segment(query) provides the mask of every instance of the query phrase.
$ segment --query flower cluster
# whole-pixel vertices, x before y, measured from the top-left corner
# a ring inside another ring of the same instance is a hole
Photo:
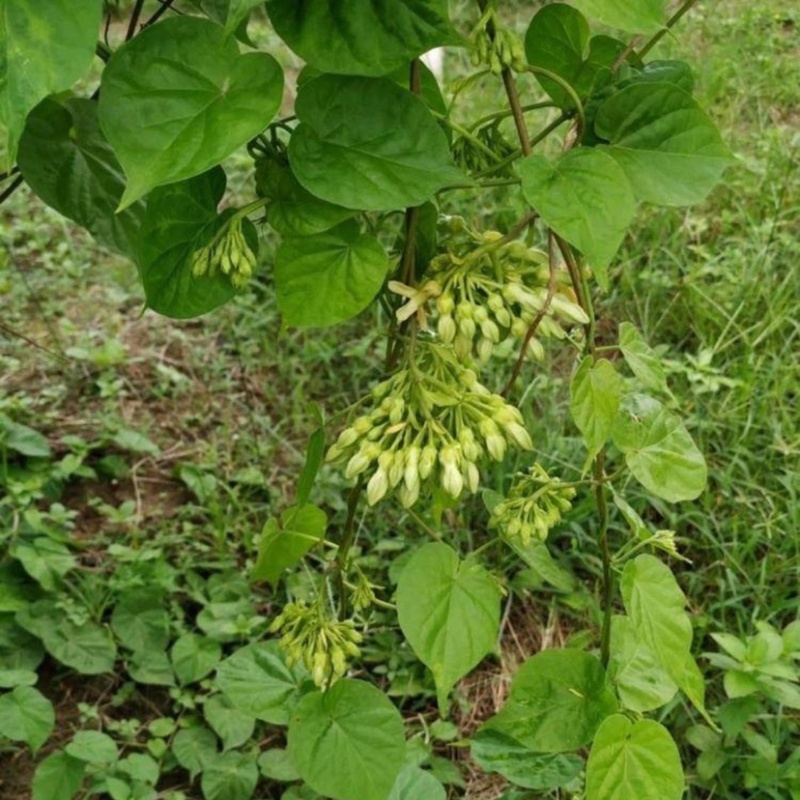
[[[479,363],[486,363],[500,343],[510,339],[523,339],[534,319],[547,309],[537,328],[537,336],[529,341],[527,353],[530,357],[542,360],[544,352],[539,336],[562,339],[567,335],[563,325],[586,324],[588,319],[584,311],[573,299],[567,274],[556,273],[556,287],[548,305],[550,271],[545,254],[518,241],[500,243],[501,233],[487,232],[482,237],[482,244],[460,256],[450,251],[431,260],[424,295],[436,298],[438,333],[445,343],[452,344],[459,358],[466,360],[474,353]],[[410,303],[398,311],[398,316],[405,313]]]
[[[281,633],[279,645],[286,655],[286,661],[289,668],[299,661],[304,663],[316,685],[323,688],[330,685],[346,673],[348,659],[358,657],[360,653],[359,645],[363,639],[352,620],[338,621],[327,616],[321,603],[316,601],[312,606],[300,603],[288,603],[269,628],[271,633]]]
[[[208,274],[210,278],[219,269],[228,276],[233,286],[238,289],[246,285],[253,273],[257,262],[256,255],[247,240],[242,228],[243,218],[233,216],[228,223],[209,244],[193,253],[191,267],[193,274],[199,277]]]
[[[478,463],[487,457],[501,461],[509,445],[530,451],[532,443],[519,410],[479,383],[476,373],[459,362],[451,348],[427,341],[418,341],[405,366],[373,389],[372,397],[375,407],[344,430],[327,454],[327,460],[346,463],[345,473],[348,478],[369,474],[366,497],[371,506],[395,491],[403,506],[410,507],[417,501],[423,488],[437,485],[452,498],[458,498],[464,489],[477,492],[480,477]]]
[[[576,491],[572,486],[563,486],[559,480],[550,477],[539,463],[533,465],[529,474],[520,477],[511,488],[507,497],[493,509],[490,523],[490,527],[496,527],[506,539],[519,539],[523,546],[527,546],[534,537],[542,541],[546,540],[549,531],[560,522],[563,513],[569,510]]]

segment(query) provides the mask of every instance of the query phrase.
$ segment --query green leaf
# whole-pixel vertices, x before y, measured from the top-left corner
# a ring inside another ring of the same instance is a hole
[[[117,746],[111,737],[99,731],[85,730],[76,733],[65,749],[67,754],[80,761],[92,764],[112,764],[117,760],[118,756]]]
[[[155,785],[159,779],[160,771],[158,763],[148,755],[140,753],[133,753],[118,761],[118,770],[124,774],[129,776],[135,780],[150,785]]]
[[[660,402],[645,395],[632,395],[623,399],[612,432],[612,441],[625,456],[626,463],[633,475],[649,492],[670,502],[677,502],[696,499],[704,490],[707,478],[707,467],[704,459],[679,417],[664,408]]]
[[[137,262],[144,287],[148,307],[164,315],[180,319],[202,315],[230,300],[237,293],[228,277],[218,270],[212,275],[195,276],[192,271],[191,256],[197,250],[210,243],[216,233],[234,212],[230,209],[218,217],[216,210],[225,190],[225,174],[219,167],[188,181],[156,189],[148,198],[148,206],[137,241]],[[243,229],[249,240],[257,244],[257,236],[251,222],[245,221]]]
[[[111,617],[111,627],[117,637],[124,646],[135,651],[163,651],[169,642],[170,634],[170,619],[163,605],[163,595],[160,591],[149,588],[137,588],[125,591],[120,595]]]
[[[674,682],[713,726],[704,706],[704,679],[690,651],[692,636],[692,625],[685,608],[685,597],[670,569],[654,556],[643,554],[626,564],[621,580],[620,587],[624,605],[637,637],[651,652],[659,664]]]
[[[0,445],[27,457],[36,458],[45,458],[51,456],[51,450],[47,439],[35,430],[27,426],[15,423],[3,415],[0,415]]]
[[[658,659],[652,651],[640,638],[632,621],[624,616],[616,615],[612,618],[610,652],[608,671],[611,681],[615,684],[621,702],[624,708],[641,713],[657,709],[669,702],[678,690],[677,686],[660,664]]]
[[[32,540],[17,540],[10,549],[10,554],[21,563],[27,573],[39,583],[42,588],[48,591],[56,591],[60,584],[59,579],[76,566],[76,560],[67,547],[61,543],[45,537],[38,537]]]
[[[113,672],[116,655],[116,648],[108,630],[90,621],[77,625],[50,601],[40,600],[17,613],[16,620],[19,625],[42,640],[46,650],[58,661],[82,674],[89,675]]]
[[[14,561],[0,563],[0,615],[4,612],[13,612],[25,609],[41,595],[42,591],[38,584],[33,583],[20,564]],[[2,641],[0,641],[0,652],[2,652]]]
[[[513,679],[509,697],[503,709],[486,723],[485,729],[499,731],[538,753],[558,753],[576,749],[590,742],[601,722],[619,707],[600,661],[589,653],[573,650],[545,650],[524,663]]]
[[[174,738],[172,745],[172,751],[179,764],[190,773],[190,777],[193,778],[202,771],[214,760],[218,753],[217,748],[217,741],[213,732],[202,726],[179,730]]]
[[[685,62],[677,60],[654,60],[646,64],[641,68],[630,67],[624,64],[620,71],[620,79],[618,85],[619,89],[635,83],[671,83],[691,94],[694,90],[695,80],[694,73],[690,65]]]
[[[417,656],[434,674],[440,708],[445,708],[448,694],[455,684],[495,648],[499,627],[501,594],[496,580],[482,567],[473,560],[461,561],[453,549],[442,543],[429,543],[414,554],[401,573],[397,590],[397,612],[402,631]]]
[[[0,736],[17,741],[22,741],[28,744],[34,753],[44,744],[55,726],[55,713],[51,702],[35,688],[28,686],[18,686],[11,691],[0,696]]]
[[[282,516],[280,526],[276,518],[270,518],[265,525],[260,539],[257,559],[251,574],[252,580],[265,580],[275,586],[284,570],[298,563],[311,547],[319,543],[324,536],[328,521],[326,513],[314,505],[308,504],[301,506],[293,506],[286,510]]]
[[[451,183],[464,181],[464,175],[451,165],[447,138],[422,100],[387,79],[347,77],[324,75],[310,81],[299,90],[295,111],[301,123],[295,130],[289,143],[289,157],[294,174],[303,186],[314,195],[331,203],[348,208],[376,211],[421,205],[438,190]],[[371,109],[369,114],[362,113],[365,108]]]
[[[266,211],[268,223],[279,233],[285,236],[308,236],[326,231],[354,216],[357,212],[319,199],[306,190],[297,180],[290,168],[270,159],[259,159],[256,163],[256,184],[259,195],[271,199]]]
[[[32,686],[36,684],[38,677],[37,673],[31,670],[17,669],[8,669],[0,667],[0,688],[13,688],[19,686]]]
[[[346,0],[336,3],[316,3],[309,0],[268,0],[267,7],[270,19],[277,33],[293,51],[318,70],[332,73],[380,76],[404,66],[422,54],[438,46],[460,43],[449,22],[447,0],[384,0],[378,5],[357,0]]]
[[[161,453],[159,447],[151,440],[141,432],[128,428],[122,427],[115,432],[112,438],[112,442],[119,447],[126,451],[142,455],[157,456]]]
[[[534,573],[543,581],[563,592],[569,592],[574,591],[576,582],[575,576],[569,571],[563,567],[554,559],[545,543],[533,538],[526,546],[517,538],[506,541],[508,545],[520,556],[530,569]]]
[[[370,684],[344,678],[326,692],[314,692],[305,696],[295,708],[288,728],[288,748],[294,763],[303,780],[316,791],[335,800],[386,800],[405,759],[405,744],[403,720],[396,708],[382,692]]]
[[[307,448],[304,464],[298,481],[296,502],[298,506],[305,506],[308,502],[317,474],[324,458],[326,441],[325,429],[320,427],[311,435]]]
[[[652,720],[642,719],[634,723],[622,715],[613,715],[606,720],[597,732],[588,761],[586,776],[586,800],[630,800],[634,798],[651,798],[661,800],[680,800],[684,790],[684,776],[677,747],[665,727]]]
[[[599,359],[595,364],[592,356],[587,356],[581,363],[572,380],[570,387],[571,402],[570,407],[571,414],[584,439],[590,460],[598,454],[608,440],[619,408],[622,390],[622,380],[614,365],[606,359]]]
[[[657,558],[648,554],[642,554],[627,563],[623,571],[620,587],[624,605],[637,635],[646,646],[650,648],[660,664],[671,674],[670,666],[677,664],[684,654],[690,651],[692,636],[692,624],[685,610],[686,599],[671,570]]]
[[[85,769],[85,763],[78,760],[61,751],[57,751],[46,758],[37,766],[32,783],[32,800],[73,800],[82,782]]]
[[[135,651],[131,656],[127,664],[127,670],[133,680],[141,684],[164,686],[175,686],[175,681],[171,663],[166,651],[152,650]]]
[[[628,322],[622,322],[619,327],[619,347],[628,365],[636,377],[648,388],[669,395],[670,391],[667,384],[664,369],[660,359],[655,352],[645,341],[641,334],[635,326]]]
[[[443,785],[430,773],[412,764],[405,767],[398,775],[387,800],[446,800],[447,794]]]
[[[19,670],[26,671],[35,671],[44,657],[44,649],[39,640],[16,624],[11,615],[0,615],[0,669],[11,671]],[[0,573],[0,586],[4,581],[6,576]]]
[[[27,184],[50,207],[87,229],[98,242],[115,251],[132,256],[134,239],[141,223],[145,207],[144,202],[136,202],[120,214],[114,213],[123,194],[125,183],[122,168],[99,126],[96,102],[83,98],[70,98],[58,101],[48,98],[41,102],[29,116],[19,146],[18,163]]]
[[[360,232],[357,222],[351,221],[324,233],[306,237],[284,239],[277,252],[275,271],[278,306],[287,325],[298,327],[325,327],[350,319],[365,309],[372,301],[382,286],[388,269],[388,256],[377,238]]]
[[[574,4],[589,16],[609,26],[632,33],[653,33],[664,27],[666,21],[665,0],[574,0]]]
[[[585,17],[574,7],[561,3],[552,3],[541,8],[534,16],[526,32],[525,41],[526,56],[529,64],[554,73],[572,87],[580,99],[584,100],[610,81],[612,67],[626,47],[625,43],[607,36],[597,36],[590,38],[590,29]],[[573,98],[558,81],[538,73],[534,73],[537,80],[545,91],[559,107],[569,111],[576,106]]]
[[[201,787],[205,800],[250,800],[255,790],[259,776],[256,760],[253,755],[236,752],[221,753],[210,761],[202,772]]]
[[[46,95],[69,89],[89,68],[94,57],[103,6],[100,0],[88,0],[77,4],[70,0],[51,0],[39,3],[31,3],[26,0],[4,0],[0,10],[0,111],[0,121],[8,130],[6,159],[9,166],[14,162],[20,137],[27,115]]]
[[[301,687],[308,674],[299,666],[288,669],[275,642],[260,642],[239,649],[217,667],[216,685],[228,698],[235,708],[258,719],[277,725],[287,725],[291,713],[301,694]]]
[[[553,230],[581,251],[595,270],[598,281],[605,289],[608,285],[607,268],[616,253],[635,214],[636,202],[625,173],[607,153],[597,149],[575,148],[552,162],[540,155],[530,155],[514,166],[521,179],[523,196]]]
[[[470,749],[473,760],[487,773],[498,773],[515,785],[543,792],[547,792],[567,785],[577,778],[584,766],[584,760],[575,754],[542,754],[534,752],[509,736],[490,729],[485,729],[478,732],[470,742]]]
[[[670,83],[645,83],[631,85],[614,94],[600,106],[595,121],[595,129],[598,135],[612,144],[603,150],[615,159],[625,172],[638,199],[659,205],[678,206],[701,202],[719,181],[724,171],[733,161],[713,122],[689,93]]]
[[[222,740],[224,750],[229,750],[245,743],[252,736],[255,725],[255,718],[236,709],[225,695],[215,695],[206,700],[204,707],[204,716],[209,725]]]
[[[117,50],[103,71],[99,105],[100,124],[129,179],[119,209],[126,208],[155,187],[191,178],[212,168],[265,128],[279,108],[283,91],[282,70],[273,57],[263,52],[241,55],[235,41],[218,26],[208,20],[186,15],[167,19],[149,27]]]
[[[287,750],[280,748],[272,748],[272,749],[262,752],[258,760],[259,770],[264,777],[281,782],[292,782],[300,780],[300,776],[295,767]]]
[[[210,673],[220,661],[222,649],[220,643],[212,639],[192,633],[187,633],[178,638],[173,645],[170,653],[173,669],[178,680],[183,686],[199,681]]]

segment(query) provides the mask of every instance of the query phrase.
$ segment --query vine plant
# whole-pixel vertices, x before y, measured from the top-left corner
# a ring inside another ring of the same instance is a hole
[[[267,0],[271,33],[305,62],[291,115],[276,119],[284,94],[284,70],[246,34],[254,0],[196,0],[194,5],[163,0],[149,19],[137,0],[122,44],[98,43],[102,2],[5,0],[0,19],[4,79],[0,85],[0,118],[8,130],[8,193],[23,180],[44,202],[85,228],[102,244],[131,258],[139,269],[148,308],[176,319],[206,314],[246,290],[268,228],[281,238],[270,273],[284,323],[299,328],[336,325],[378,302],[387,314],[385,372],[333,442],[326,426],[312,437],[294,505],[266,523],[251,577],[274,586],[311,551],[320,567],[317,598],[287,603],[271,623],[272,642],[251,645],[243,664],[262,673],[262,718],[286,725],[291,766],[312,790],[336,800],[435,799],[446,794],[437,779],[406,758],[403,717],[374,683],[353,677],[374,608],[395,611],[408,645],[433,674],[443,715],[455,684],[494,649],[500,627],[501,584],[481,562],[481,552],[458,554],[440,531],[404,565],[395,598],[380,596],[350,557],[359,509],[397,502],[408,509],[443,508],[480,489],[486,464],[534,447],[523,409],[514,404],[526,361],[542,361],[546,339],[577,355],[571,386],[571,415],[586,447],[585,463],[574,481],[548,473],[539,462],[514,478],[503,495],[485,491],[489,530],[524,561],[533,558],[580,494],[593,494],[602,567],[602,621],[593,650],[550,649],[533,656],[514,675],[508,700],[471,740],[473,756],[484,768],[514,777],[515,758],[534,759],[523,785],[539,791],[582,785],[588,800],[680,798],[685,786],[678,750],[666,727],[646,716],[681,693],[705,717],[703,678],[691,654],[692,626],[679,585],[664,557],[676,554],[673,532],[651,530],[623,496],[631,478],[664,502],[691,501],[703,491],[707,467],[678,415],[658,358],[633,325],[622,322],[616,343],[599,339],[596,302],[613,281],[609,268],[640,203],[680,207],[703,200],[732,160],[713,123],[693,97],[693,72],[683,61],[645,60],[656,43],[694,4],[687,0],[668,18],[664,0],[584,0],[535,6],[523,43],[501,24],[496,0],[477,0],[467,36],[456,31],[445,0],[387,0],[383,3]],[[517,188],[529,209],[508,231],[476,230],[462,217],[440,215],[439,198],[499,185]],[[352,483],[343,528],[329,531],[327,512],[309,502],[322,459],[338,466]],[[437,46],[469,47],[475,72],[458,84],[449,105],[419,56]],[[244,145],[255,162],[254,202],[219,212],[227,181],[221,162]],[[507,103],[469,124],[457,122],[458,99],[479,83],[500,80]],[[88,97],[70,92],[96,55],[104,63],[99,89]],[[612,513],[628,522],[632,538],[613,554],[607,534]],[[541,131],[529,130],[531,113],[552,109]],[[500,129],[510,118],[518,143],[511,145]],[[590,32],[590,19],[625,38]],[[490,383],[505,364],[505,380]]]

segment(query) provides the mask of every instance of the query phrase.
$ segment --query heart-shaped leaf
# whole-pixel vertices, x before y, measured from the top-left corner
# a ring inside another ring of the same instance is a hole
[[[100,123],[129,180],[119,206],[122,210],[158,185],[177,182],[207,171],[265,128],[280,106],[284,81],[279,64],[267,53],[240,54],[236,42],[222,28],[208,20],[184,15],[162,21],[148,28],[117,50],[103,72],[99,108]]]
[[[361,233],[356,221],[349,221],[329,231],[312,236],[286,238],[278,249],[275,270],[278,306],[287,325],[299,327],[321,327],[333,325],[351,318],[365,309],[374,298],[383,284],[388,268],[388,256],[376,237]]]
[[[4,737],[17,741],[26,742],[35,753],[42,746],[49,736],[55,726],[55,713],[51,702],[35,688],[28,686],[18,686],[11,691],[0,696],[0,731]]]
[[[486,729],[499,731],[538,753],[558,753],[574,750],[590,742],[602,721],[619,707],[600,661],[588,653],[572,650],[545,650],[525,662],[513,679],[509,697],[503,709],[486,723]]]
[[[220,270],[197,277],[192,270],[192,254],[209,243],[234,212],[232,208],[218,216],[216,210],[224,192],[226,180],[224,172],[218,167],[209,172],[186,181],[158,188],[148,198],[148,205],[136,243],[138,264],[148,307],[166,316],[181,319],[205,314],[231,299],[237,293],[230,280]],[[257,235],[251,223],[245,219],[242,230],[255,252],[257,248]]]
[[[599,108],[594,125],[596,134],[612,144],[604,150],[624,169],[638,199],[660,205],[676,206],[687,205],[703,201],[733,160],[715,125],[689,93],[670,83],[653,83],[645,82],[627,86],[607,99]]]
[[[587,356],[582,362],[575,374],[570,385],[571,402],[570,408],[573,419],[581,432],[589,452],[589,458],[593,458],[602,448],[609,437],[618,411],[622,389],[622,380],[612,363],[605,359],[599,359],[595,364],[592,356]]]
[[[0,9],[0,110],[0,122],[9,130],[6,156],[9,166],[14,161],[20,136],[28,114],[46,95],[69,89],[88,69],[94,56],[103,5],[99,0],[86,0],[77,4],[72,0],[54,0],[32,3],[27,0],[4,0]]]
[[[280,524],[276,518],[270,518],[264,527],[259,544],[257,560],[250,575],[253,580],[264,580],[274,585],[284,570],[293,566],[305,555],[312,546],[318,543],[324,535],[327,524],[327,516],[324,511],[313,505],[308,504],[301,507],[292,507],[283,513]]]
[[[422,100],[388,79],[323,75],[304,84],[298,95],[295,111],[301,123],[296,129],[289,143],[289,157],[294,174],[303,186],[314,195],[331,203],[348,208],[378,211],[421,205],[438,190],[451,183],[465,181],[465,176],[451,165],[447,138]]]
[[[386,800],[403,765],[406,750],[402,717],[386,695],[371,684],[344,678],[326,692],[314,692],[305,696],[295,708],[288,728],[288,748],[295,766],[303,779],[312,789],[334,800]]]
[[[572,88],[582,101],[610,81],[612,67],[626,47],[625,43],[607,36],[590,37],[589,25],[582,13],[573,7],[560,2],[543,6],[535,15],[527,30],[525,40],[526,57],[530,64],[556,74]],[[564,109],[573,109],[575,105],[574,99],[561,83],[545,75],[536,73],[535,77],[542,87],[558,106]]]
[[[608,281],[606,269],[616,253],[635,214],[636,202],[625,172],[609,155],[597,149],[575,148],[553,162],[535,153],[517,164],[516,169],[522,180],[522,187],[525,198],[553,230],[581,251],[594,269],[600,285],[607,288]]]
[[[607,719],[599,729],[594,740],[587,766],[586,781],[586,800],[630,800],[634,798],[651,798],[661,800],[680,800],[684,790],[684,777],[678,750],[667,729],[653,720],[643,719],[634,723],[623,715],[615,714]]]
[[[216,685],[229,699],[235,708],[258,719],[277,725],[287,725],[291,711],[301,695],[301,687],[307,674],[299,664],[289,670],[275,642],[262,642],[243,647],[221,662],[217,670]]]
[[[445,707],[448,694],[457,681],[473,668],[488,653],[494,649],[499,626],[500,612],[500,591],[496,582],[486,570],[474,561],[461,561],[453,549],[442,543],[430,543],[419,549],[405,566],[399,580],[397,592],[398,617],[402,631],[416,654],[432,671],[436,684],[440,707]]]
[[[48,205],[85,228],[104,246],[127,255],[133,256],[132,240],[138,231],[144,211],[144,202],[135,203],[119,214],[114,213],[124,192],[125,181],[121,166],[99,126],[96,102],[82,98],[71,98],[59,101],[49,98],[41,102],[29,115],[19,146],[18,163],[27,184]]]
[[[404,66],[420,55],[438,46],[460,43],[449,21],[447,0],[384,0],[379,4],[353,0],[340,0],[334,4],[293,0],[268,0],[267,5],[270,20],[279,36],[308,63],[323,72],[358,75],[380,76]]]
[[[707,469],[705,460],[679,418],[655,399],[645,395],[633,395],[624,398],[612,431],[613,442],[625,455],[625,460],[633,475],[649,492],[670,502],[676,502],[695,499],[704,491],[707,478]]]

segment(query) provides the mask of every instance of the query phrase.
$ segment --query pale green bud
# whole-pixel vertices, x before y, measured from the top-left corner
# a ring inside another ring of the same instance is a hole
[[[479,340],[476,350],[476,352],[479,362],[484,363],[488,362],[491,357],[494,345],[490,339],[484,337]]]
[[[463,360],[468,358],[470,356],[472,349],[472,339],[467,337],[460,333],[456,337],[453,343],[454,349],[458,357]]]
[[[438,453],[436,449],[433,445],[426,445],[422,450],[419,461],[419,475],[422,480],[427,479],[436,463]]]
[[[369,480],[366,491],[368,504],[372,507],[383,498],[388,490],[389,484],[387,473],[383,468],[379,467]]]
[[[471,341],[474,337],[477,329],[474,320],[468,318],[460,321],[459,326],[460,335]]]
[[[525,450],[533,450],[533,444],[530,436],[526,429],[518,423],[514,422],[504,427],[507,434],[516,445]]]
[[[419,482],[418,482],[409,488],[405,483],[398,488],[397,496],[404,508],[410,508],[418,501],[420,489]]]
[[[511,331],[512,335],[518,338],[522,338],[526,335],[529,323],[519,317],[513,319],[511,326]]]
[[[437,324],[437,328],[439,335],[445,343],[451,343],[455,337],[457,332],[457,326],[452,316],[448,314],[440,317]]]
[[[480,473],[475,463],[471,461],[466,461],[462,467],[462,471],[466,484],[471,492],[474,493],[478,491],[480,480]]]
[[[455,310],[455,318],[461,323],[466,320],[471,320],[473,317],[473,313],[474,309],[473,305],[466,301],[462,301],[457,306]]]
[[[500,340],[500,332],[496,323],[488,319],[481,323],[481,331],[484,337],[488,339],[493,343],[498,343]]]
[[[537,338],[533,338],[527,343],[526,352],[527,356],[537,361],[543,361],[545,354],[544,348],[541,342]]]
[[[552,297],[551,304],[551,308],[562,316],[578,324],[584,325],[588,324],[589,319],[583,309],[575,303],[570,301],[562,295],[556,294]]]
[[[437,307],[441,315],[448,315],[452,313],[455,305],[452,293],[450,292],[445,292],[440,295],[437,300]]]
[[[483,306],[478,305],[473,308],[473,318],[475,322],[479,325],[481,325],[488,320],[488,313],[487,309]]]
[[[461,473],[457,467],[452,463],[444,463],[442,474],[442,489],[453,498],[458,498],[463,489],[464,481]]]

